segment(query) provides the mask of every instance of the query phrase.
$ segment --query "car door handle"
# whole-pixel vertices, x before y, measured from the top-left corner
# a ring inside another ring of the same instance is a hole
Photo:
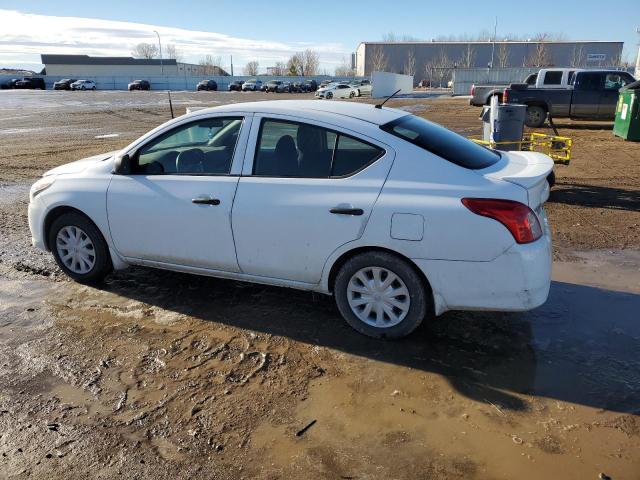
[[[197,204],[215,205],[219,205],[220,204],[220,200],[215,198],[203,197],[200,197],[192,199],[192,203]]]
[[[361,216],[364,212],[361,208],[357,208],[335,207],[330,209],[330,213],[334,214],[349,215]]]

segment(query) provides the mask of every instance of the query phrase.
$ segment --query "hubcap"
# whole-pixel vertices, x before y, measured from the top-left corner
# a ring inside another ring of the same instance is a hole
[[[410,298],[408,289],[400,277],[393,272],[383,267],[365,267],[354,274],[349,281],[347,288],[347,295],[349,306],[358,319],[371,326],[379,328],[387,328],[399,324],[408,314],[410,306]]]
[[[96,255],[94,246],[89,236],[80,228],[71,225],[63,227],[58,233],[56,239],[56,244],[57,252],[63,264],[71,271],[78,274],[86,274],[94,267],[95,263]]]

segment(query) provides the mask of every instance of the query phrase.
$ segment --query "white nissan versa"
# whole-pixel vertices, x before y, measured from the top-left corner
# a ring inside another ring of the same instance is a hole
[[[55,168],[35,183],[30,191],[29,220],[34,246],[51,251],[61,269],[77,282],[97,282],[111,271],[133,264],[334,294],[340,313],[355,330],[371,336],[393,338],[410,334],[424,319],[452,309],[522,311],[544,304],[550,287],[551,243],[543,204],[550,194],[547,179],[553,164],[547,156],[532,152],[498,152],[486,149],[438,125],[399,110],[349,102],[319,102],[294,100],[233,104],[194,112],[164,123],[120,151],[99,155]]]

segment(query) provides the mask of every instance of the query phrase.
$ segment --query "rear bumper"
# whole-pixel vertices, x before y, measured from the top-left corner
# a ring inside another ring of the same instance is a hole
[[[550,287],[552,255],[550,237],[545,235],[535,242],[523,245],[517,244],[490,262],[477,262],[413,259],[429,280],[433,289],[436,315],[452,310],[526,311],[542,305],[547,299]]]

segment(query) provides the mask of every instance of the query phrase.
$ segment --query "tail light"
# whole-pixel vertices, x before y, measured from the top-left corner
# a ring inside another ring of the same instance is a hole
[[[502,96],[502,103],[508,103],[508,90],[506,89],[504,89]]]
[[[542,236],[542,228],[538,219],[534,212],[526,205],[515,201],[500,199],[474,198],[463,198],[462,203],[473,213],[493,219],[503,224],[510,232],[517,243],[522,244],[533,242]]]
[[[473,96],[475,92],[475,84],[472,84],[470,91],[470,95]]]

